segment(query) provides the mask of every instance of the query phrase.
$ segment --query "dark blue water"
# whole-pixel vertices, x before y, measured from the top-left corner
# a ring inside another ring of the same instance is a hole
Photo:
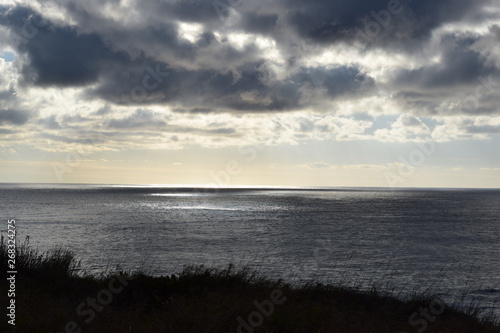
[[[125,269],[142,269],[157,275],[178,272],[187,264],[203,264],[216,267],[224,267],[231,263],[251,266],[266,275],[284,277],[290,281],[320,280],[366,287],[376,286],[407,292],[432,288],[449,304],[463,304],[459,297],[467,291],[466,301],[477,300],[484,309],[492,309],[500,298],[500,190],[401,190],[371,189],[221,189],[215,190],[180,188],[61,185],[29,185],[2,184],[0,188],[0,212],[4,221],[2,229],[6,229],[7,219],[16,219],[20,242],[29,234],[30,244],[44,250],[60,245],[72,249],[82,260],[83,267],[93,273],[118,267]]]

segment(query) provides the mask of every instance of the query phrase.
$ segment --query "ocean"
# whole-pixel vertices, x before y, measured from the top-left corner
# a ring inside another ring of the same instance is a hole
[[[500,314],[500,190],[472,189],[399,189],[367,188],[246,188],[216,189],[172,187],[99,185],[0,184],[0,210],[3,221],[2,235],[6,235],[7,219],[15,219],[19,242],[24,242],[29,235],[29,244],[43,252],[59,245],[75,252],[86,272],[99,273],[114,269],[141,270],[156,276],[180,272],[185,265],[201,265],[224,268],[232,263],[238,267],[248,266],[269,277],[280,277],[295,283],[314,281],[338,283],[364,289],[375,287],[401,295],[431,290],[448,305],[462,306],[474,301],[484,310]]]

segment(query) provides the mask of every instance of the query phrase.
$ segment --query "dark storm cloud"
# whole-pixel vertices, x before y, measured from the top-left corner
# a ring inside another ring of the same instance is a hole
[[[299,72],[291,78],[293,80],[299,82],[299,85],[303,85],[306,81],[316,88],[325,88],[329,97],[339,97],[339,96],[359,93],[363,84],[368,88],[374,85],[374,80],[365,74],[361,73],[357,67],[349,66],[342,66],[332,69],[328,69],[324,67],[305,68],[301,68]]]
[[[481,81],[477,80],[477,86],[472,85],[456,88],[451,88],[435,89],[435,92],[431,89],[419,92],[411,91],[401,91],[394,94],[394,99],[400,104],[402,109],[415,112],[420,115],[439,116],[472,115],[476,116],[481,115],[492,115],[499,112],[500,99],[495,92],[491,93],[484,88],[482,88]],[[477,97],[474,90],[478,87],[481,87],[481,95]]]
[[[355,67],[340,67],[335,69],[313,68],[304,68],[287,80],[269,83],[263,79],[262,62],[257,62],[238,67],[233,71],[222,72],[215,70],[190,70],[158,66],[165,77],[158,83],[158,87],[147,94],[146,89],[141,90],[148,96],[133,96],[140,90],[140,85],[147,73],[138,71],[128,75],[128,80],[124,80],[117,77],[125,73],[121,72],[114,73],[115,77],[99,87],[94,93],[117,103],[146,104],[178,103],[185,106],[191,106],[188,112],[196,113],[217,111],[216,107],[220,107],[243,111],[292,110],[303,106],[300,99],[302,94],[300,90],[304,85],[312,85],[317,88],[324,88],[327,92],[326,98],[336,98],[346,95],[360,93],[362,86],[370,87],[373,83],[373,79],[362,73]],[[184,107],[176,110],[186,112]]]
[[[487,115],[499,112],[500,72],[488,58],[485,54],[478,51],[477,44],[484,48],[484,41],[490,37],[468,34],[451,34],[442,36],[438,48],[438,61],[431,62],[413,70],[398,70],[395,75],[391,78],[390,89],[394,91],[393,96],[405,109],[413,110],[421,114],[451,116],[459,114],[470,115]]]
[[[49,24],[45,28],[40,28],[36,37],[28,40],[22,46],[21,50],[29,55],[30,63],[23,70],[27,80],[33,78],[36,85],[43,86],[79,86],[102,82],[95,90],[97,95],[118,103],[129,103],[146,104],[172,102],[182,104],[191,98],[200,96],[203,100],[216,100],[220,105],[242,110],[282,109],[297,103],[288,99],[298,99],[285,87],[278,87],[269,93],[263,92],[266,88],[259,78],[259,72],[253,63],[248,63],[237,68],[241,76],[235,79],[234,73],[218,69],[203,68],[195,70],[179,67],[169,69],[169,77],[165,79],[152,77],[147,86],[158,85],[154,80],[162,84],[162,89],[158,89],[146,99],[122,100],[123,95],[134,94],[134,88],[137,83],[143,87],[146,71],[154,71],[155,65],[169,68],[170,64],[157,61],[141,52],[135,57],[123,51],[116,51],[97,34],[78,33],[75,28],[54,26]],[[214,38],[212,33],[204,33],[197,46],[178,39],[176,27],[168,23],[164,23],[149,27],[142,31],[122,32],[112,31],[113,41],[119,44],[125,42],[129,38],[153,45],[159,41],[177,57],[186,60],[195,60],[197,47],[212,43]],[[36,13],[24,8],[18,8],[4,12],[6,19],[1,22],[7,24],[20,24]],[[231,61],[231,58],[243,56],[241,52],[237,51],[230,47],[221,47],[224,53],[219,61]],[[256,93],[254,101],[242,101],[238,95],[245,92]],[[267,95],[272,101],[266,104],[257,101]]]
[[[32,117],[32,113],[28,111],[23,110],[1,109],[0,110],[0,125],[3,125],[7,123],[9,124],[18,125],[22,125],[28,122],[28,120]]]
[[[476,83],[478,78],[492,72],[493,68],[485,64],[485,60],[483,56],[477,52],[470,49],[470,46],[478,39],[472,38],[458,38],[455,36],[448,36],[442,39],[441,45],[442,55],[438,64],[429,65],[415,70],[405,70],[401,72],[395,82],[397,84],[421,86],[430,89],[441,87],[452,87],[458,85],[469,84],[472,82]]]
[[[259,98],[274,93],[270,91],[266,92],[267,88],[260,80],[258,67],[260,63],[248,64],[237,68],[236,72],[230,71],[222,72],[218,70],[208,69],[191,70],[184,68],[172,68],[167,64],[150,62],[150,66],[145,58],[130,63],[126,71],[119,70],[108,73],[105,81],[93,93],[118,104],[154,104],[171,103],[183,105],[192,105],[195,110],[198,104],[228,106],[242,109],[254,107],[262,109],[261,101],[257,100],[245,104],[238,95],[244,92],[255,92]],[[156,82],[153,73],[159,73]]]
[[[154,10],[159,15],[166,18],[198,23],[215,22],[220,23],[220,20],[228,15],[227,7],[221,6],[217,7],[215,3],[217,1],[209,0],[196,0],[174,1],[168,1],[154,0],[147,4],[144,5]]]
[[[380,30],[372,40],[373,45],[391,51],[404,49],[403,53],[419,47],[434,29],[446,23],[463,20],[471,22],[483,16],[482,8],[489,0],[421,0],[417,1],[375,0],[334,1],[328,0],[277,0],[273,1],[257,0],[251,3],[221,0],[216,3],[212,0],[167,1],[154,0],[143,1],[130,8],[131,18],[121,20],[104,12],[102,2],[91,0],[85,2],[67,1],[64,10],[75,24],[71,26],[48,21],[31,9],[23,7],[0,7],[0,24],[19,32],[28,20],[38,21],[36,36],[16,45],[29,61],[23,69],[26,84],[65,87],[75,86],[86,87],[87,98],[97,97],[117,105],[168,105],[177,112],[202,113],[225,112],[263,112],[297,110],[318,103],[365,96],[375,91],[376,83],[369,73],[363,72],[358,64],[338,65],[333,58],[330,66],[304,67],[299,61],[313,52],[320,52],[339,41],[359,43],[359,31],[365,31],[374,22]],[[440,97],[433,89],[473,84],[477,77],[492,72],[479,50],[472,48],[478,36],[461,37],[451,36],[441,42],[442,56],[440,63],[427,65],[415,70],[399,70],[387,85],[395,90],[393,96],[416,107],[433,110]],[[288,62],[279,79],[265,69],[273,65],[254,43],[239,49],[222,36],[229,31],[261,34],[272,38]],[[127,128],[165,125],[145,114],[111,120],[106,125],[115,128]],[[201,34],[194,41],[181,37],[178,22],[200,23]],[[111,8],[124,11],[119,1],[107,1]],[[106,116],[111,113],[109,107],[100,110],[95,115]],[[45,119],[44,126],[57,126],[49,119]],[[291,53],[292,45],[301,45]]]
[[[35,83],[41,86],[46,85],[72,86],[83,85],[94,82],[98,79],[100,73],[100,69],[104,64],[104,62],[113,60],[112,54],[106,48],[98,35],[82,35],[78,36],[75,31],[63,29],[57,29],[52,33],[45,35],[41,34],[41,36],[28,43],[27,50],[31,59],[31,67],[35,72]],[[46,51],[51,49],[51,53]]]
[[[48,23],[42,26],[33,26],[36,31],[36,38],[28,38],[17,47],[29,56],[30,62],[23,70],[26,79],[40,86],[76,86],[89,84],[98,80],[101,69],[110,63],[123,62],[127,61],[127,56],[124,52],[119,53],[113,52],[108,48],[97,34],[79,34],[73,27],[59,27]],[[44,22],[42,17],[29,9],[21,7],[17,7],[11,10],[0,9],[0,24],[7,25],[18,31],[22,30],[26,22],[30,21]]]
[[[253,33],[270,34],[272,33],[276,26],[278,18],[278,14],[264,14],[264,15],[253,13],[248,13],[243,16],[241,26],[243,30]]]
[[[473,17],[477,19],[483,5],[489,3],[489,0],[470,1],[466,0],[422,0],[418,1],[396,0],[362,0],[340,1],[316,0],[309,1],[293,0],[284,0],[288,9],[287,16],[291,26],[295,28],[301,37],[317,43],[333,43],[341,40],[351,42],[356,41],[359,30],[366,32],[369,28],[376,36],[379,42],[386,38],[390,38],[394,42],[407,39],[420,39],[428,36],[432,30],[441,25],[448,22],[460,21],[466,17]],[[369,22],[378,23],[378,29],[374,23],[370,26]]]
[[[41,20],[41,16],[29,8],[20,6],[12,7],[7,6],[3,5],[5,6],[0,6],[0,24],[11,27],[15,28],[13,33],[21,34],[24,26],[26,31],[25,23],[33,16],[36,22],[44,22]]]
[[[70,3],[69,11],[73,19],[79,23],[79,28],[86,32],[91,31],[97,32],[106,43],[115,50],[126,51],[132,58],[145,57],[160,59],[165,62],[185,67],[196,66],[215,68],[228,68],[235,64],[240,64],[258,59],[257,49],[251,45],[241,50],[234,47],[224,39],[219,42],[211,28],[218,28],[223,22],[219,20],[214,24],[209,24],[201,20],[203,30],[196,41],[189,41],[179,34],[178,22],[191,22],[191,20],[175,17],[176,10],[168,12],[168,15],[162,13],[164,7],[182,8],[186,6],[190,6],[199,2],[159,2],[154,0],[139,3],[137,9],[141,14],[140,20],[134,24],[108,19],[100,13],[102,5],[94,3]],[[216,13],[210,1],[205,4],[212,6],[211,11],[204,14]],[[195,13],[201,13],[198,8]]]

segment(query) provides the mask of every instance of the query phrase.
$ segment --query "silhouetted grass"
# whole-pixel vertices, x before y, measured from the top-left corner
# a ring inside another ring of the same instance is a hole
[[[41,254],[29,245],[29,237],[21,244],[17,244],[16,249],[15,267],[18,273],[26,278],[32,276],[40,279],[65,278],[74,275],[77,270],[79,263],[75,258],[74,254],[70,251],[62,248],[57,248],[46,253]],[[1,237],[0,257],[2,261],[1,268],[7,270],[7,261],[8,251],[7,240]]]
[[[242,320],[248,323],[250,314],[260,312],[262,319],[255,328],[248,326],[251,330],[241,328],[240,332],[417,332],[485,332],[500,333],[500,327],[496,325],[493,317],[485,318],[474,304],[467,311],[461,311],[449,306],[432,320],[427,320],[423,330],[423,321],[412,325],[409,320],[414,313],[432,306],[435,297],[430,292],[405,298],[393,297],[390,292],[374,289],[369,291],[318,282],[294,285],[282,280],[268,279],[247,268],[237,268],[231,265],[224,269],[209,268],[202,266],[188,266],[180,273],[161,277],[140,273],[109,272],[99,276],[77,273],[78,262],[71,252],[61,249],[40,255],[26,243],[18,247],[16,262],[17,268],[16,292],[17,318],[15,327],[6,324],[6,320],[2,320],[2,332],[66,332],[105,332],[237,332]],[[281,304],[274,303],[268,317],[260,311],[255,302],[269,306],[274,291],[281,295]],[[7,248],[3,238],[0,249],[1,269],[7,271]],[[99,298],[107,303],[96,309],[88,305],[88,299]],[[1,283],[3,294],[7,285],[4,278]],[[88,309],[94,309],[95,318],[89,315]],[[77,312],[79,308],[87,313]]]

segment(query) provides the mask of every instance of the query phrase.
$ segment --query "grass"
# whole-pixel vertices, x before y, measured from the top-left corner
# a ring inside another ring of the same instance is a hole
[[[19,246],[16,247],[16,263],[15,263],[17,271],[22,273],[24,277],[36,277],[37,279],[48,280],[64,277],[65,278],[72,276],[79,265],[71,251],[60,248],[57,248],[45,254],[39,254],[36,250],[29,246],[29,238],[26,238],[25,242]],[[2,235],[0,253],[4,265],[7,265],[7,258],[8,250],[6,241]]]
[[[59,249],[43,254],[38,253],[25,242],[16,248],[16,327],[8,325],[4,316],[0,327],[2,332],[212,332],[305,332],[309,333],[328,332],[485,332],[500,333],[500,328],[493,317],[484,317],[476,304],[464,312],[444,304],[441,310],[431,293],[403,298],[394,296],[389,292],[374,289],[367,291],[332,284],[312,283],[294,285],[282,280],[268,279],[247,268],[237,268],[231,265],[224,269],[217,269],[200,266],[188,266],[181,273],[158,277],[142,273],[110,272],[97,276],[87,274],[78,269],[79,263],[70,251]],[[7,271],[7,245],[2,237],[0,249],[1,269]],[[2,279],[2,293],[6,293],[8,286],[6,279]]]

